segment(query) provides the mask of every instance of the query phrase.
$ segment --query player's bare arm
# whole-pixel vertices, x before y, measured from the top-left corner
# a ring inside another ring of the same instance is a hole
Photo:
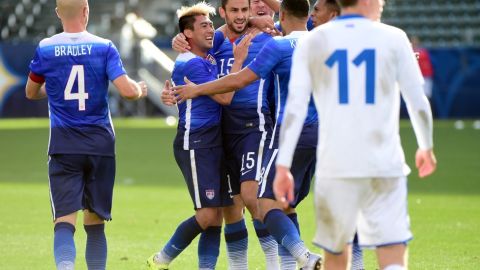
[[[147,96],[148,89],[146,83],[142,81],[140,82],[136,82],[130,78],[126,75],[123,75],[113,80],[113,83],[119,92],[121,96],[129,100],[134,100],[142,98],[146,96]]]
[[[47,97],[46,91],[44,83],[39,83],[34,81],[30,78],[29,77],[25,89],[26,93],[26,97],[33,100],[42,99]]]

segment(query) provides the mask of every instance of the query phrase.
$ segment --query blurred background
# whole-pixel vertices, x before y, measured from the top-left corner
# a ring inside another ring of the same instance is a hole
[[[419,63],[427,83],[425,90],[430,99],[436,118],[465,118],[476,119],[480,118],[480,0],[388,0],[383,15],[383,22],[402,28],[408,33],[413,42],[414,48],[420,55]],[[146,117],[176,115],[176,109],[164,107],[158,99],[164,80],[169,79],[176,53],[170,49],[171,39],[177,32],[177,20],[175,12],[180,6],[193,3],[196,1],[163,0],[90,0],[90,19],[88,31],[112,40],[119,49],[127,71],[136,79],[146,81],[150,88],[149,98],[138,102],[123,102],[115,91],[111,91],[110,106],[113,116],[127,117],[132,116]],[[47,101],[29,101],[24,96],[24,87],[29,70],[28,65],[40,40],[62,31],[61,25],[55,14],[55,0],[0,0],[0,118],[35,117],[48,117]],[[216,15],[215,26],[221,26],[222,20]],[[213,6],[218,6],[220,1],[209,1]],[[402,116],[407,116],[403,105]]]

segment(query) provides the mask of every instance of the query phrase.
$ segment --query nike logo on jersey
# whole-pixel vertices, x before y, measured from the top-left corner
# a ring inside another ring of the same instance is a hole
[[[251,168],[250,170],[242,171],[241,174],[242,176],[250,172],[251,171],[253,170]]]

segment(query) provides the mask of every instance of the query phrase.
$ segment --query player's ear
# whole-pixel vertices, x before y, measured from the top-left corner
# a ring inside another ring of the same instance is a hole
[[[186,28],[183,32],[183,33],[187,39],[192,38],[193,38],[193,30],[187,29]]]
[[[219,7],[219,13],[222,19],[225,19],[226,15],[225,17],[226,13],[223,7]]]
[[[56,14],[59,19],[61,19],[61,16],[60,16],[58,7],[56,7],[55,10]]]

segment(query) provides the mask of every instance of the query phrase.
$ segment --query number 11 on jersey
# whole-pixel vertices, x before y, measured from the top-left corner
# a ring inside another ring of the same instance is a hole
[[[90,96],[85,91],[85,86],[84,65],[73,65],[66,87],[64,91],[64,100],[78,100],[79,104],[78,105],[78,111],[85,111],[85,101]],[[78,80],[78,93],[72,93],[74,83],[77,78]]]
[[[338,65],[339,94],[339,104],[349,104],[349,86],[348,63],[348,57],[347,50],[337,50],[326,60],[325,64],[332,69],[336,62]],[[368,104],[375,104],[375,49],[365,49],[351,62],[358,68],[364,61],[366,68],[366,79],[365,83],[366,91],[366,95],[365,102]]]

